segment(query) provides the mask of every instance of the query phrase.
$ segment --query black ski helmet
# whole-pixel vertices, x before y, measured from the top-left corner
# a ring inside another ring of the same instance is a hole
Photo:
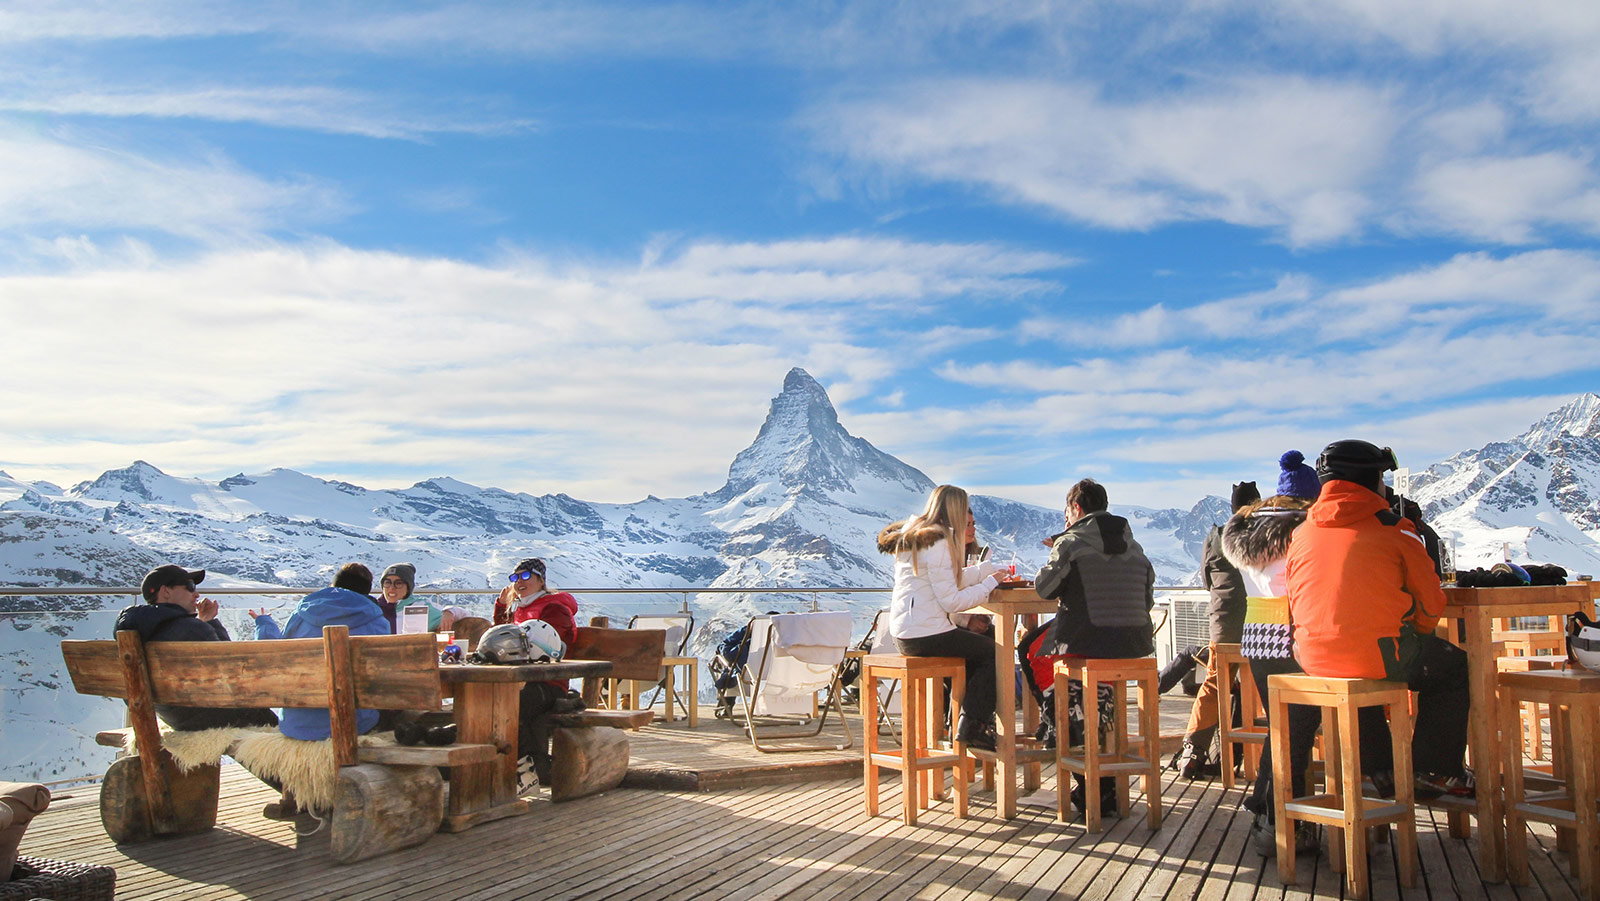
[[[1398,464],[1392,449],[1385,447],[1379,447],[1368,442],[1354,439],[1346,439],[1330,443],[1322,452],[1317,461],[1316,470],[1319,479],[1324,483],[1336,479],[1354,482],[1379,494],[1383,492],[1383,472],[1398,470]]]

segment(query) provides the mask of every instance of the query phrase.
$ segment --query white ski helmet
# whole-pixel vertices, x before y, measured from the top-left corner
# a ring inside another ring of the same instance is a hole
[[[1600,626],[1582,612],[1577,612],[1568,617],[1568,645],[1571,658],[1590,671],[1600,674]]]
[[[530,644],[530,653],[534,662],[550,663],[562,660],[566,650],[566,646],[553,626],[547,622],[536,618],[527,620],[519,624]]]
[[[483,633],[478,642],[474,656],[487,663],[515,665],[533,662],[537,652],[531,645],[525,631],[514,624],[502,624],[494,626]]]

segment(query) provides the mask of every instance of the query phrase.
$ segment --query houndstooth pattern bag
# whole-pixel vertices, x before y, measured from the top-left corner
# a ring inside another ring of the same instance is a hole
[[[1241,652],[1247,659],[1286,659],[1292,657],[1292,633],[1291,626],[1284,624],[1245,623],[1241,643]]]

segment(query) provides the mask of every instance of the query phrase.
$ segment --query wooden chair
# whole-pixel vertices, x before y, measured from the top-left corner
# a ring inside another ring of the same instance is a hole
[[[965,663],[961,658],[919,657],[872,653],[862,658],[862,697],[864,721],[877,722],[879,680],[898,680],[901,686],[902,704],[901,746],[898,754],[881,751],[879,730],[867,728],[863,753],[865,804],[868,816],[878,815],[878,768],[885,767],[902,773],[903,818],[906,825],[916,825],[918,810],[930,807],[933,798],[945,797],[944,771],[950,769],[955,796],[955,815],[961,819],[967,816],[971,760],[959,740],[944,741],[943,680],[951,680],[950,710],[959,710],[965,691]],[[867,706],[873,711],[870,719],[865,715]]]
[[[490,621],[482,617],[464,617],[452,622],[451,628],[457,641],[463,648],[463,653],[467,653],[475,649],[479,639],[492,625]]]
[[[1302,675],[1274,675],[1269,678],[1270,721],[1276,725],[1271,733],[1279,881],[1288,886],[1296,881],[1293,823],[1298,820],[1327,825],[1330,867],[1344,874],[1348,893],[1357,898],[1368,898],[1367,827],[1397,823],[1400,876],[1403,885],[1415,886],[1418,867],[1414,804],[1414,777],[1411,754],[1412,720],[1409,691],[1404,684],[1376,680],[1331,678]],[[1330,786],[1326,791],[1292,798],[1289,752],[1289,704],[1316,706],[1323,709],[1323,747]],[[1391,740],[1394,746],[1395,799],[1368,798],[1362,795],[1357,709],[1381,705],[1388,709]]]
[[[1154,658],[1130,658],[1112,659],[1070,658],[1056,663],[1054,692],[1056,699],[1058,820],[1067,821],[1069,808],[1068,772],[1082,774],[1085,786],[1084,810],[1086,831],[1101,832],[1100,776],[1115,776],[1118,813],[1125,818],[1131,809],[1129,782],[1131,774],[1142,774],[1148,812],[1148,828],[1159,829],[1162,820],[1158,669]],[[1077,680],[1083,685],[1084,731],[1081,755],[1072,753],[1068,745],[1069,680]],[[1097,705],[1099,683],[1113,684],[1115,722],[1113,733],[1102,743]],[[1134,683],[1138,687],[1139,735],[1130,735],[1127,711],[1127,683]]]
[[[1245,778],[1252,781],[1257,778],[1261,752],[1266,748],[1268,729],[1258,724],[1263,711],[1263,705],[1252,675],[1249,659],[1244,656],[1238,643],[1218,643],[1211,646],[1210,666],[1217,672],[1218,733],[1221,751],[1221,771],[1224,790],[1232,790],[1236,784],[1234,753],[1235,742],[1245,745],[1242,763]],[[1232,688],[1236,677],[1240,688],[1237,697],[1241,726],[1233,726],[1235,699]]]
[[[666,654],[663,658],[659,678],[651,681],[612,678],[608,684],[608,695],[618,709],[649,709],[664,694],[666,703],[662,721],[670,722],[676,719],[673,709],[675,700],[683,707],[689,728],[698,726],[698,658],[685,655],[696,623],[692,614],[675,612],[662,614],[640,614],[629,619],[628,629],[657,629],[665,631]],[[684,677],[681,685],[684,690],[680,694],[677,673],[681,668]]]
[[[1554,824],[1564,833],[1561,841],[1582,892],[1589,901],[1600,901],[1600,771],[1595,750],[1600,744],[1600,675],[1576,669],[1505,673],[1499,674],[1499,720],[1505,743],[1506,779],[1507,870],[1512,882],[1528,885],[1527,845],[1523,829],[1528,819]],[[1565,783],[1557,790],[1528,795],[1524,781],[1520,704],[1531,701],[1549,705],[1553,732],[1562,734],[1556,770]]]

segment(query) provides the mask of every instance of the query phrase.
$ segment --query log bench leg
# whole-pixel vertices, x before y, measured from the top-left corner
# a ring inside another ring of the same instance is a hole
[[[603,727],[559,727],[554,731],[552,745],[552,800],[558,802],[570,800],[610,790],[620,784],[627,771],[629,759],[629,743],[626,733],[619,729]]]
[[[444,816],[444,783],[436,767],[359,764],[340,768],[337,778],[330,839],[332,859],[339,863],[355,862],[426,842],[439,828]]]
[[[203,765],[183,774],[167,753],[161,751],[162,764],[176,820],[163,829],[153,824],[139,755],[126,755],[115,760],[107,770],[100,793],[100,806],[102,822],[108,836],[117,844],[144,842],[161,835],[190,835],[209,831],[215,827],[220,790],[220,767],[216,764]]]

